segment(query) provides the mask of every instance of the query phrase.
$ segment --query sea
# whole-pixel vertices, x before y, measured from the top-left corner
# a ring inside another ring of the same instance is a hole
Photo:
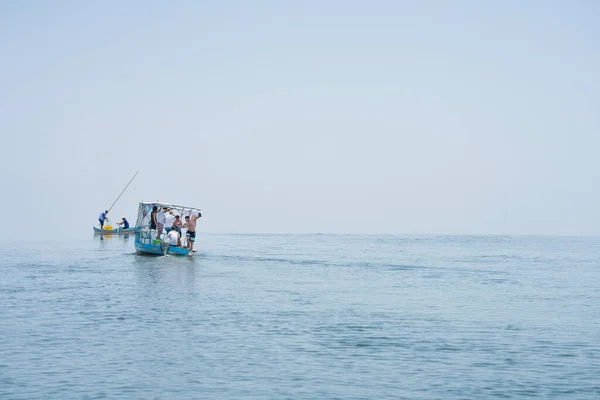
[[[75,241],[0,243],[0,399],[394,399],[600,399],[600,237],[507,236],[339,235],[314,234],[298,235],[198,234],[196,256],[147,256],[134,254],[133,236],[91,236]]]

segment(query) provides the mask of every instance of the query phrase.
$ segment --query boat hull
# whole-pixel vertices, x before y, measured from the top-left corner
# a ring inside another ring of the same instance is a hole
[[[160,255],[164,255],[165,253],[161,245],[146,244],[135,241],[135,248],[137,253],[143,254]],[[175,246],[168,246],[166,250],[166,254],[179,255],[189,255],[189,249],[181,247]]]
[[[133,233],[137,232],[135,227],[125,228],[121,228],[109,230],[102,229],[95,227],[93,227],[95,235],[96,234],[118,234]]]

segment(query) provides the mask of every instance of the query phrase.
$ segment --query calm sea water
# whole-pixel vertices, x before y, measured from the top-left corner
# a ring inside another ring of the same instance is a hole
[[[599,399],[600,391],[600,238],[433,236],[245,235],[200,235],[201,252],[194,257],[150,257],[133,254],[133,237],[91,238],[70,243],[0,244],[0,399],[14,399],[444,399],[521,398]]]

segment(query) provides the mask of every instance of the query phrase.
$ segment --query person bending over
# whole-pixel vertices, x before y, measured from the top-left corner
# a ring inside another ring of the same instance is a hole
[[[104,211],[104,212],[99,215],[98,219],[100,223],[100,229],[103,229],[104,223],[106,221],[110,221],[107,215],[109,211],[107,210]]]
[[[180,247],[181,245],[180,235],[178,231],[174,229],[173,229],[167,234],[169,245],[171,246],[175,246]]]
[[[124,215],[121,222],[117,222],[118,225],[120,225],[120,227],[124,229],[127,229],[131,226]]]

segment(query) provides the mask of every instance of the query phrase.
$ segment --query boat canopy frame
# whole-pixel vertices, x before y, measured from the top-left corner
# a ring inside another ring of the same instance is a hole
[[[154,206],[161,208],[165,211],[171,210],[176,215],[180,215],[181,219],[194,214],[199,215],[202,210],[199,208],[179,205],[161,202],[139,202],[138,213],[136,225],[136,242],[141,244],[152,245],[153,243],[153,239],[156,235],[155,230],[150,230],[151,213]]]

